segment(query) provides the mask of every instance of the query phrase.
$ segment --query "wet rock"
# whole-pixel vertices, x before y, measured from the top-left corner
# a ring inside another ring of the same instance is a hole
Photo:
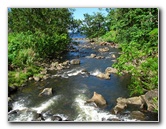
[[[97,51],[102,52],[108,52],[109,50],[109,48],[107,47],[103,47],[105,48],[99,48],[99,50]]]
[[[78,59],[74,59],[70,61],[70,65],[71,64],[75,65],[80,64],[80,60]]]
[[[111,54],[112,59],[113,58],[116,58],[115,54]]]
[[[94,94],[92,98],[86,101],[87,103],[94,102],[96,102],[94,103],[98,106],[102,106],[106,105],[106,101],[102,95],[95,92],[94,93]]]
[[[47,96],[52,95],[52,88],[45,88],[39,95],[39,97],[43,96]]]
[[[145,116],[144,113],[143,113],[140,111],[132,111],[130,114],[131,118],[134,119],[140,120],[143,121],[145,120]]]
[[[112,114],[117,114],[123,111],[127,106],[125,103],[120,103],[122,104],[118,104],[112,109],[111,113],[112,111]]]
[[[51,118],[52,121],[62,121],[62,118],[59,116],[54,116],[54,114]]]
[[[99,59],[104,59],[106,57],[102,56],[97,56],[94,58]]]
[[[143,108],[145,103],[144,102],[142,99],[142,97],[138,96],[140,97],[136,97],[126,98],[128,99],[120,97],[117,99],[117,105],[114,107],[112,112],[115,114],[122,112],[125,108],[130,106],[131,107],[132,105],[133,108],[137,108],[138,110]]]
[[[68,61],[63,62],[62,65],[65,66],[69,65],[70,61],[66,60]]]
[[[108,67],[105,69],[105,73],[111,74],[112,73],[117,73],[118,72],[117,69],[110,67]]]
[[[85,69],[82,69],[81,73],[82,72],[88,73],[89,72]]]
[[[91,53],[90,58],[95,58],[96,56],[96,54],[92,54]]]
[[[104,73],[99,73],[95,76],[102,79],[104,79],[109,80],[110,78],[110,74]]]

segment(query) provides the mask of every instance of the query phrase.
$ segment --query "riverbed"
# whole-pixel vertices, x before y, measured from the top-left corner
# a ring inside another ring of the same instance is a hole
[[[136,121],[135,119],[131,119],[128,115],[118,116],[110,113],[112,109],[116,104],[116,99],[119,97],[129,97],[129,93],[127,87],[128,84],[130,84],[130,76],[125,75],[121,76],[112,73],[109,80],[103,79],[96,77],[97,73],[104,72],[107,67],[111,67],[116,60],[119,55],[120,49],[107,46],[110,50],[106,52],[99,52],[99,48],[104,47],[94,43],[90,43],[85,40],[77,40],[78,44],[73,45],[74,51],[70,51],[63,55],[62,62],[67,60],[78,59],[80,60],[80,64],[76,65],[70,65],[70,68],[58,71],[51,71],[51,75],[48,79],[41,81],[37,82],[33,80],[27,82],[27,86],[23,88],[14,95],[12,96],[13,100],[12,107],[12,111],[19,111],[19,113],[11,113],[9,116],[9,121],[25,121],[35,121],[36,113],[40,114],[44,117],[44,121],[53,121],[51,116],[57,116],[61,117],[64,121],[85,122],[99,122],[110,119],[115,119],[123,121]],[[107,102],[107,106],[100,108],[90,104],[85,104],[86,100],[90,99],[93,95],[94,92],[101,94]],[[53,93],[51,96],[47,96],[39,97],[39,93],[45,88],[53,88]],[[100,56],[104,58],[99,59],[90,57],[91,54],[96,54],[96,56]],[[81,72],[86,70],[88,73]],[[112,56],[113,53],[115,57]]]

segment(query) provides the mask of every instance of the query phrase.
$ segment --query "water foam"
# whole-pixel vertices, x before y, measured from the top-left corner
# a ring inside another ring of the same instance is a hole
[[[75,76],[81,74],[86,74],[83,72],[81,72],[85,69],[71,69],[71,70],[63,72],[64,73],[59,73],[53,76],[59,77],[66,78],[73,76]]]
[[[90,75],[97,76],[98,74],[103,73],[99,70],[97,69],[95,70],[90,72]]]
[[[12,105],[12,109],[15,110],[22,110],[27,108],[25,104],[28,102],[23,98],[24,99],[19,99],[19,100],[14,102]]]
[[[86,122],[91,121],[102,121],[103,118],[107,119],[110,118],[117,118],[117,116],[115,115],[113,115],[106,111],[100,109],[94,106],[90,105],[85,105],[85,103],[87,99],[86,98],[83,94],[81,96],[81,94],[76,97],[74,105],[76,106],[76,109],[79,115],[78,115],[74,121],[88,121]]]
[[[37,111],[37,113],[40,113],[44,110],[48,109],[52,104],[57,103],[59,102],[57,100],[63,96],[59,95],[56,95],[58,96],[55,96],[44,102],[37,107],[32,108],[32,109]]]
[[[103,109],[101,109],[92,104],[89,105],[85,104],[85,103],[87,99],[84,94],[82,94],[78,95],[75,99],[74,106],[75,106],[78,113],[78,115],[74,121],[85,122],[97,122],[101,121],[100,122],[104,120],[105,121],[109,121],[109,120],[114,119],[120,120],[123,121],[128,121],[132,122],[133,121],[138,121],[135,119],[129,119],[129,117],[127,116],[120,116],[120,118],[116,115],[110,113],[110,112]],[[106,119],[110,119],[108,120]]]

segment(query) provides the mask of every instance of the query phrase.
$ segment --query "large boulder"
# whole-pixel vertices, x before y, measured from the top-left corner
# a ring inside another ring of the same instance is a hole
[[[52,88],[45,88],[39,95],[39,97],[43,96],[47,96],[52,95]]]
[[[70,64],[75,64],[73,65],[80,64],[80,60],[78,59],[74,59],[70,61]]]
[[[112,112],[115,114],[119,113],[125,109],[126,108],[131,108],[137,110],[145,109],[150,112],[155,112],[156,109],[158,109],[158,89],[153,90],[149,91],[146,94],[139,96],[128,98],[124,98],[120,97],[117,99],[117,103],[115,107],[113,108]]]
[[[146,102],[147,110],[153,112],[156,110],[154,109],[158,109],[158,89],[153,90],[149,91],[144,95],[142,95],[143,100]]]
[[[105,106],[106,105],[106,101],[102,95],[95,92],[94,91],[93,97],[85,102],[88,102],[86,103],[95,102],[96,105],[99,106]]]
[[[141,96],[137,97],[125,98],[120,97],[117,99],[117,103],[115,107],[114,107],[112,112],[115,114],[119,113],[125,109],[126,108],[130,106],[131,108],[131,106],[138,109],[138,110],[143,108],[145,103]]]

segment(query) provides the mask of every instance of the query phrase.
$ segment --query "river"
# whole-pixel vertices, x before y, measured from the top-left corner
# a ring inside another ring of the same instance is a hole
[[[42,113],[45,118],[45,121],[52,121],[50,117],[52,115],[56,116],[60,116],[63,120],[67,120],[81,122],[94,122],[101,121],[107,119],[119,119],[123,121],[137,121],[134,119],[130,119],[127,115],[119,116],[111,114],[111,110],[116,104],[116,99],[119,97],[129,97],[129,93],[127,87],[130,82],[130,76],[119,76],[116,74],[111,74],[111,79],[107,80],[98,78],[95,75],[100,72],[104,72],[106,68],[112,66],[115,59],[110,56],[114,53],[118,58],[120,50],[116,48],[109,47],[110,50],[107,52],[99,52],[98,49],[102,46],[91,44],[84,40],[79,40],[77,45],[72,46],[78,51],[70,51],[64,55],[62,61],[75,59],[76,58],[80,59],[81,63],[78,65],[71,65],[69,69],[64,69],[58,72],[54,71],[51,72],[51,77],[46,80],[37,82],[35,81],[28,81],[27,86],[23,88],[14,95],[13,96],[13,100],[12,107],[13,111],[19,110],[32,109],[38,113]],[[89,104],[83,104],[93,96],[94,91],[100,94],[105,98],[107,102],[107,106],[103,108],[99,108]],[[34,113],[31,111],[14,114],[10,114],[8,117],[9,121],[25,121],[32,121],[34,118]],[[38,94],[45,88],[53,88],[53,95],[49,96],[39,97]],[[98,56],[104,56],[104,59],[88,58],[92,53]],[[81,71],[85,69],[91,74],[86,74]]]

